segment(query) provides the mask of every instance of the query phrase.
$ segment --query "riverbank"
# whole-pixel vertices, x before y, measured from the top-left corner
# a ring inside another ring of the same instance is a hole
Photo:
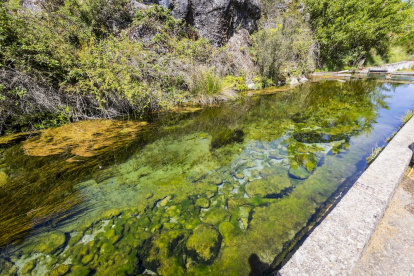
[[[394,76],[398,76],[405,75],[410,76],[414,75],[414,71],[411,70],[412,67],[414,67],[414,61],[403,61],[395,63],[389,64],[385,64],[380,66],[361,68],[357,70],[346,70],[334,72],[314,72],[310,74],[310,78],[315,78],[313,79],[322,78],[349,78],[352,76],[356,76],[361,77],[369,75],[387,75],[387,79],[391,79],[393,75]]]

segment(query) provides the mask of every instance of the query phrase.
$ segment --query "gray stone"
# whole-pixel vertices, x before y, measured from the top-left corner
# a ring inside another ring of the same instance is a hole
[[[28,10],[33,13],[37,13],[42,11],[43,4],[44,6],[45,4],[45,0],[22,0],[21,3],[22,7],[27,9]]]
[[[174,17],[185,21],[196,28],[201,36],[211,40],[214,45],[219,46],[224,44],[240,29],[246,29],[250,34],[257,29],[257,21],[261,15],[261,6],[259,0],[174,0],[171,2],[167,0],[148,0],[143,3],[150,4],[159,4],[171,9]]]
[[[290,79],[289,78],[288,83],[291,85],[295,85],[299,84],[299,82],[297,78],[294,77]]]

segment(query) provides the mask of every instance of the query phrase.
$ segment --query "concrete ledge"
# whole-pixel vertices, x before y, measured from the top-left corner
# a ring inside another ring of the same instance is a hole
[[[319,275],[351,275],[353,269],[360,258],[363,250],[367,246],[372,235],[375,231],[385,211],[409,164],[413,154],[409,147],[414,141],[414,118],[412,118],[397,134],[373,163],[368,168],[332,211],[310,235],[287,263],[279,272],[278,276]]]

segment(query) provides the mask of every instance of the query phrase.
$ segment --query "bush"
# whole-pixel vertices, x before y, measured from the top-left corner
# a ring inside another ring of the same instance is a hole
[[[193,74],[193,80],[190,87],[190,90],[193,95],[208,95],[206,96],[217,94],[222,91],[224,87],[224,83],[222,78],[218,76],[214,73],[214,67],[213,69],[207,70],[200,69]]]
[[[11,2],[1,3],[0,11],[0,83],[3,87],[0,96],[0,135],[7,127],[22,130],[29,126],[41,127],[67,121],[88,118],[103,118],[113,117],[132,112],[141,114],[148,111],[169,108],[178,103],[197,98],[201,95],[210,96],[223,90],[223,78],[229,74],[239,74],[237,68],[229,64],[227,48],[216,49],[205,39],[199,38],[195,30],[183,22],[173,18],[168,10],[156,5],[143,10],[132,10],[126,0],[69,0],[62,3],[57,0],[47,0],[43,10],[39,13],[26,12],[20,5]],[[14,92],[24,88],[26,93],[20,96]]]
[[[311,32],[306,23],[302,18],[300,14],[285,14],[284,20],[282,20],[283,24],[278,24],[276,28],[264,29],[256,33],[253,37],[253,47],[252,52],[254,53],[259,69],[261,75],[266,78],[270,79],[276,83],[281,79],[285,78],[291,75],[299,76],[307,74],[315,69],[316,47],[313,40]]]
[[[407,60],[408,59],[408,55],[406,49],[405,49],[401,46],[392,46],[386,56],[387,62],[389,63],[393,63]]]
[[[325,66],[331,69],[338,69],[347,66],[357,66],[361,60],[365,59],[371,49],[376,49],[379,55],[383,56],[387,53],[392,40],[405,32],[413,17],[413,1],[390,0],[385,3],[381,0],[341,0],[337,1],[323,0],[306,0],[307,9],[310,14],[312,27],[316,39],[320,46],[320,66]]]

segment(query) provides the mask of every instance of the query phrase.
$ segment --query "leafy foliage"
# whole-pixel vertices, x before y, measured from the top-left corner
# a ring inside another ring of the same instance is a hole
[[[6,124],[13,128],[20,125],[47,126],[69,106],[70,113],[65,118],[77,119],[95,117],[112,117],[131,112],[142,113],[151,110],[171,107],[177,103],[196,97],[196,93],[205,94],[220,93],[221,85],[208,85],[212,79],[208,76],[214,76],[220,84],[229,70],[215,70],[215,63],[225,63],[223,59],[214,57],[226,50],[213,48],[207,40],[199,38],[195,30],[183,22],[172,17],[169,11],[159,6],[155,6],[142,10],[135,10],[127,0],[71,0],[62,2],[50,0],[46,1],[42,11],[37,13],[28,12],[18,4],[7,2],[0,4],[0,82],[3,88],[1,94],[2,108],[0,108],[0,134]],[[195,83],[197,72],[209,72],[199,85]],[[13,91],[24,89],[28,92],[18,98]],[[33,122],[33,117],[46,122]]]
[[[366,1],[358,0],[341,0],[337,1],[321,0],[306,0],[307,8],[310,14],[312,27],[316,38],[320,46],[320,65],[325,66],[331,69],[340,68],[347,65],[351,66],[355,66],[366,57],[369,51],[374,48],[382,55],[387,52],[393,38],[406,31],[407,27],[413,19],[413,1],[390,0],[385,2],[381,0],[370,0]]]
[[[300,14],[294,13],[284,14],[283,20],[273,28],[264,29],[255,34],[253,38],[253,50],[259,69],[261,75],[276,82],[281,78],[291,75],[304,75],[314,70],[315,65],[314,62],[316,48],[309,28],[306,22],[302,19]]]

